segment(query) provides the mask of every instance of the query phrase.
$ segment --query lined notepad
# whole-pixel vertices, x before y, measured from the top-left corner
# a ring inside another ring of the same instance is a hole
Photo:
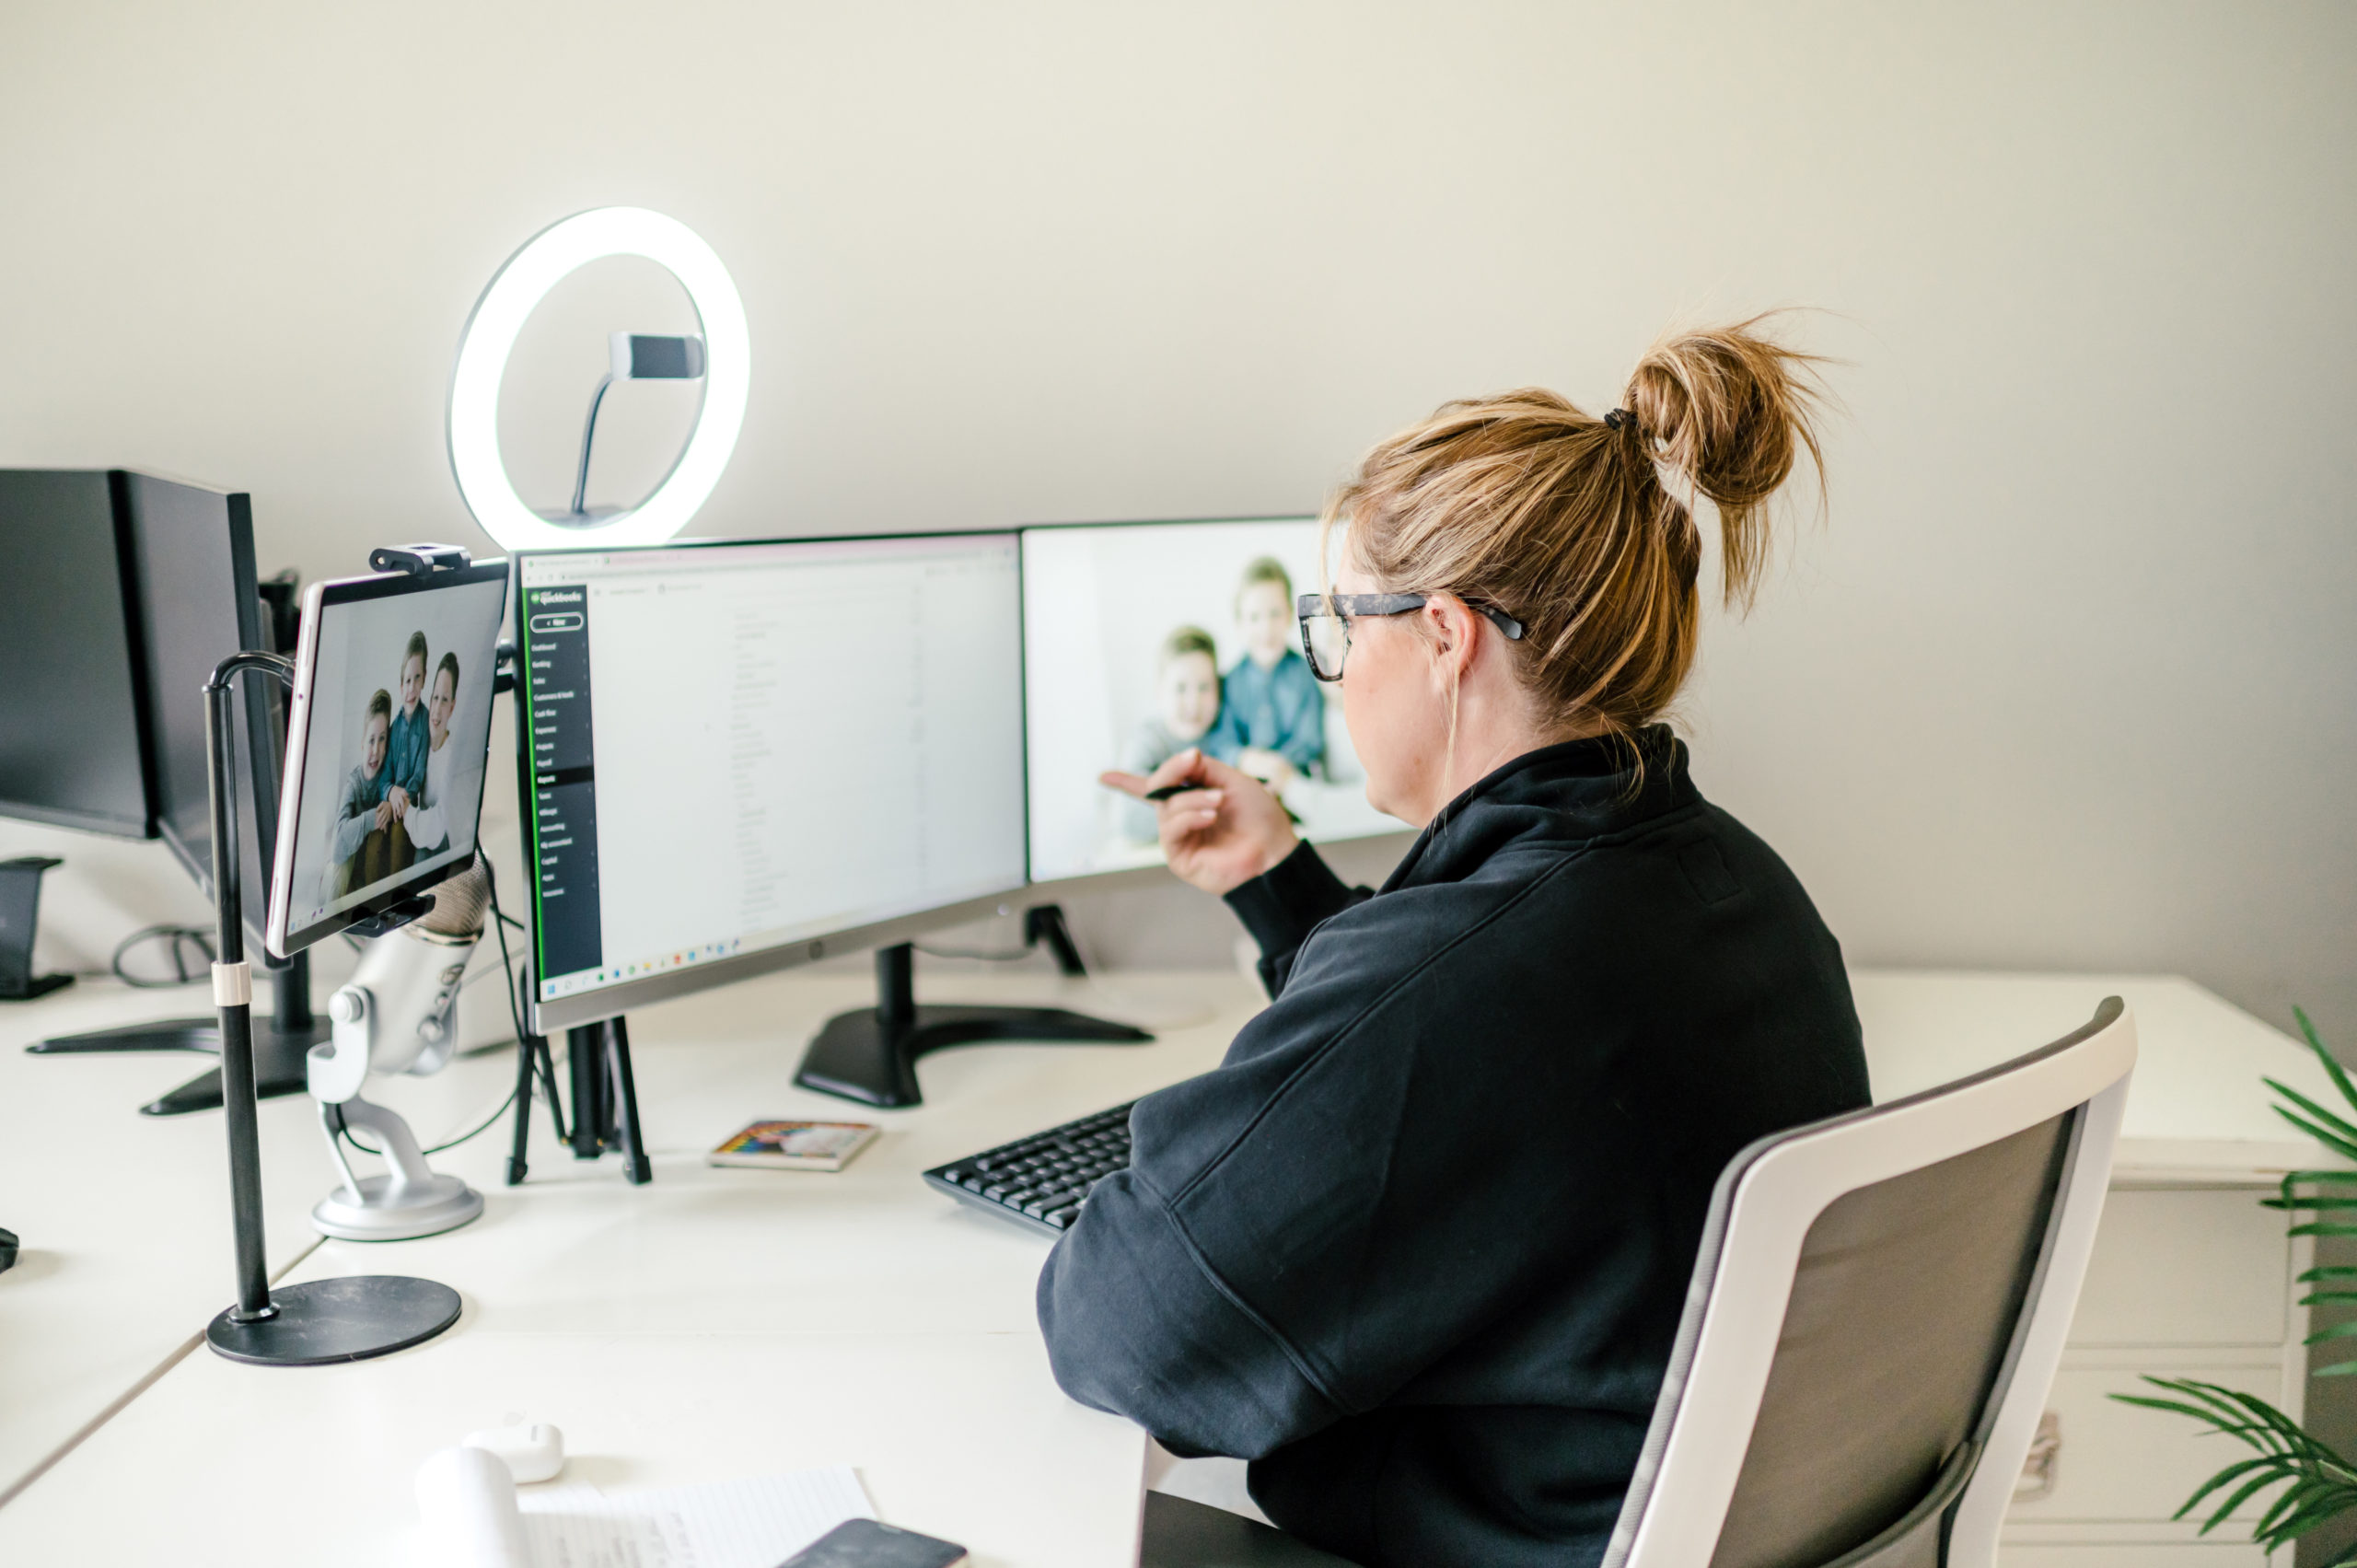
[[[608,1492],[582,1485],[517,1494],[534,1568],[772,1568],[851,1517],[875,1517],[859,1481],[850,1467],[829,1467],[771,1476],[668,1488]]]

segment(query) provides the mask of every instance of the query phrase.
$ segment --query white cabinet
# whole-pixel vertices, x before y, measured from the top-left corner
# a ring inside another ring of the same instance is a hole
[[[2108,1199],[2068,1347],[2046,1407],[2054,1419],[2049,1485],[2015,1498],[2002,1542],[2000,1568],[2292,1568],[2290,1549],[2270,1559],[2250,1541],[2247,1523],[2231,1519],[2207,1539],[2170,1516],[2201,1481],[2250,1451],[2180,1416],[2120,1404],[2110,1394],[2146,1391],[2141,1376],[2191,1377],[2257,1393],[2297,1417],[2305,1394],[2306,1316],[2293,1277],[2309,1265],[2310,1244],[2286,1237],[2286,1215],[2261,1206],[2285,1170],[2326,1164],[2326,1156],[2274,1116],[2262,1077],[2274,1076],[2330,1105],[2339,1098],[2305,1048],[2186,981],[2170,977],[2012,976],[1864,971],[1852,973],[1878,1101],[1949,1081],[2062,1034],[2084,1021],[2106,994],[2121,994],[2137,1020],[2140,1050]]]
[[[2249,1539],[2248,1525],[2263,1505],[2249,1504],[2204,1540],[2197,1519],[2173,1523],[2170,1516],[2205,1479],[2248,1452],[2185,1418],[2121,1404],[2112,1394],[2154,1392],[2142,1376],[2189,1377],[2255,1393],[2296,1416],[2304,1392],[2305,1318],[2292,1277],[2307,1264],[2308,1247],[2286,1237],[2283,1214],[2259,1205],[2272,1189],[2258,1187],[2121,1187],[2111,1191],[2070,1343],[2048,1402],[2058,1440],[2036,1486],[2030,1475],[2009,1515],[2001,1562],[2004,1568],[2097,1568],[2138,1551],[2140,1563],[2259,1568],[2270,1560]]]

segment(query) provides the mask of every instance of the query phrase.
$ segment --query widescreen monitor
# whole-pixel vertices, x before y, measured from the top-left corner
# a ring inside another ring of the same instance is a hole
[[[122,504],[123,475],[100,471],[0,470],[0,815],[139,839],[155,836],[154,765],[145,729],[145,683]]]
[[[1163,865],[1153,808],[1097,783],[1107,769],[1144,772],[1180,749],[1197,746],[1270,782],[1310,841],[1322,842],[1403,831],[1406,825],[1369,806],[1336,688],[1315,680],[1300,653],[1294,595],[1322,588],[1314,517],[1055,526],[1022,531],[1030,880],[1046,884]]]
[[[845,950],[900,942],[930,927],[976,916],[1023,886],[1025,868],[1021,606],[1017,539],[1004,533],[677,545],[624,552],[520,552],[517,560],[523,792],[532,899],[534,1027],[543,1031],[610,1017],[646,1003]]]

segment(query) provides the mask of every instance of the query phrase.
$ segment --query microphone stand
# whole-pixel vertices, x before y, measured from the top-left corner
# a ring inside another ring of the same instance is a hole
[[[251,966],[245,960],[234,774],[232,682],[243,671],[258,670],[291,683],[293,663],[278,655],[245,651],[221,661],[204,685],[218,954],[210,972],[220,1021],[221,1074],[231,1179],[238,1290],[237,1303],[214,1318],[205,1333],[212,1349],[229,1360],[265,1365],[301,1365],[349,1362],[388,1353],[430,1339],[458,1319],[460,1297],[446,1284],[405,1276],[366,1275],[327,1279],[270,1288],[265,1250],[251,1010]]]

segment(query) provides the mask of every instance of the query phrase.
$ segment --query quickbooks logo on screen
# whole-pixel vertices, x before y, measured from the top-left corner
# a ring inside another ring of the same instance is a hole
[[[602,957],[586,591],[575,583],[527,589],[524,691],[532,780],[530,819],[538,946],[535,978],[542,1001],[557,995],[561,978],[598,970]]]

